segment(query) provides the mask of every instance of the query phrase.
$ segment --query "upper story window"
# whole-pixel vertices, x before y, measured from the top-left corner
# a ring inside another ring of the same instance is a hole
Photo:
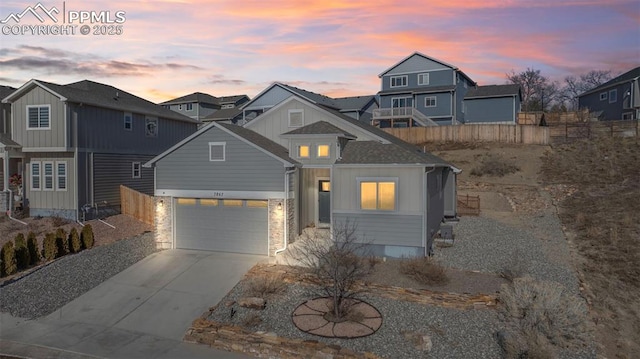
[[[398,76],[391,76],[390,79],[390,87],[406,87],[408,83],[408,76],[406,75],[402,75]]]
[[[145,121],[145,133],[146,137],[157,137],[158,133],[158,119],[154,118],[146,118]]]
[[[360,209],[365,210],[377,210],[394,211],[396,207],[397,191],[397,178],[382,178],[380,179],[358,179],[359,185],[359,193]]]
[[[26,105],[27,113],[27,129],[50,129],[50,105]]]
[[[320,158],[328,158],[330,155],[330,146],[328,145],[318,145],[317,148],[317,157]]]
[[[193,103],[187,103],[186,106],[186,111],[192,111],[193,109]]]
[[[291,127],[302,127],[304,124],[304,114],[303,110],[299,109],[288,110],[288,126]]]
[[[299,158],[309,158],[310,154],[309,147],[308,145],[299,145],[297,148],[297,153]]]
[[[141,178],[141,163],[139,162],[132,162],[132,178],[137,179],[137,178]]]
[[[182,110],[183,109],[183,105],[181,104],[179,104],[178,107],[179,110]]]
[[[613,89],[609,91],[609,103],[613,103],[617,102],[617,89]]]
[[[427,96],[429,97],[425,97],[425,107],[436,107],[436,97],[434,96]]]
[[[602,101],[607,100],[608,96],[607,97],[607,92],[604,92],[600,93],[600,100]]]
[[[418,85],[429,85],[429,73],[421,73],[419,74],[418,75]]]
[[[124,122],[123,127],[124,125],[124,130],[131,131],[132,129],[132,114],[130,113],[124,113]]]
[[[209,153],[210,161],[214,162],[215,161],[225,161],[225,158],[226,142],[209,142]]]

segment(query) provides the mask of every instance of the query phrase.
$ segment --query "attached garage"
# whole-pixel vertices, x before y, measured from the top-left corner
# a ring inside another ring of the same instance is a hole
[[[268,205],[267,200],[213,199],[175,198],[175,228],[176,248],[205,250],[263,255],[268,255]]]

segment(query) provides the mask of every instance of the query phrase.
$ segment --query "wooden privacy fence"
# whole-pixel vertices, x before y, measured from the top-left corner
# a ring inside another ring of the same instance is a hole
[[[401,128],[384,128],[385,131],[407,142],[414,144],[421,144],[427,142],[490,142],[511,143],[534,144],[544,145],[549,144],[549,129],[546,127],[535,126],[492,124],[466,124],[464,125],[455,125],[423,127]]]
[[[480,196],[472,196],[466,195],[457,195],[457,211],[458,215],[472,215],[476,216],[480,214]]]
[[[121,213],[129,215],[143,222],[154,225],[155,209],[153,196],[147,195],[134,190],[123,185],[120,185]]]
[[[626,121],[600,121],[596,122],[592,121],[569,123],[562,123],[550,126],[550,136],[553,142],[571,141],[577,139],[599,137],[640,137],[640,121],[636,120],[628,120]]]

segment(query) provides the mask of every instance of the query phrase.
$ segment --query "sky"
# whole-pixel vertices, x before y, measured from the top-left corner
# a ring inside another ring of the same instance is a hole
[[[204,92],[216,96],[246,94],[252,97],[276,81],[335,97],[375,94],[381,89],[378,75],[416,51],[457,67],[480,85],[506,84],[506,74],[533,68],[552,80],[562,81],[565,77],[593,70],[611,70],[615,76],[640,65],[640,0],[407,0],[403,1],[375,0],[246,0],[224,1],[172,0],[149,1],[33,0],[1,0],[0,7],[0,85],[19,87],[32,78],[62,84],[88,79],[111,85],[154,102],[160,102],[195,92]],[[37,31],[64,32],[46,35]],[[81,34],[83,25],[90,33]]]

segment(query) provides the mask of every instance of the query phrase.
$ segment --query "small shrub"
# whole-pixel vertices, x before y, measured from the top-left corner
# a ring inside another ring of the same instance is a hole
[[[43,245],[42,255],[45,260],[49,261],[55,259],[58,252],[56,241],[56,237],[54,233],[47,233],[44,238]]]
[[[527,273],[528,269],[528,263],[523,257],[519,250],[515,250],[512,255],[505,259],[503,266],[499,273],[500,276],[506,279],[511,282],[517,278],[523,277]]]
[[[52,223],[54,227],[60,227],[65,225],[69,223],[70,221],[64,218],[57,216],[52,216],[51,219]]]
[[[25,239],[24,234],[20,233],[14,238],[15,246],[15,253],[17,266],[18,270],[26,269],[30,264],[30,254],[27,247],[27,243]]]
[[[480,164],[471,170],[470,174],[473,176],[477,176],[480,177],[484,175],[500,177],[517,172],[521,169],[511,160],[506,159],[499,155],[492,155],[487,156],[482,159]]]
[[[69,234],[68,241],[69,249],[71,253],[77,253],[82,250],[82,243],[80,239],[80,235],[79,235],[77,230],[74,226],[74,228],[72,228]]]
[[[0,267],[1,271],[0,276],[6,276],[14,274],[17,270],[17,265],[14,245],[13,241],[7,241],[2,247],[0,251],[0,257],[2,260],[2,264]]]
[[[248,281],[248,286],[246,291],[248,296],[258,297],[263,298],[273,295],[282,293],[286,288],[282,275],[272,274],[262,276],[253,278]]]
[[[57,251],[56,258],[61,257],[69,253],[66,231],[64,229],[60,228],[59,227],[56,231],[55,236]]]
[[[27,246],[29,253],[30,261],[30,265],[34,265],[38,263],[40,260],[40,254],[38,250],[38,244],[36,236],[36,234],[32,231],[28,233],[27,238]]]
[[[83,248],[88,249],[92,248],[94,244],[94,236],[92,228],[90,224],[86,224],[81,231],[81,235],[80,237],[83,247]]]
[[[445,268],[439,264],[436,260],[426,257],[414,257],[416,258],[405,259],[402,261],[399,268],[401,273],[406,275],[422,284],[429,285],[437,285],[446,284],[449,280]]]

